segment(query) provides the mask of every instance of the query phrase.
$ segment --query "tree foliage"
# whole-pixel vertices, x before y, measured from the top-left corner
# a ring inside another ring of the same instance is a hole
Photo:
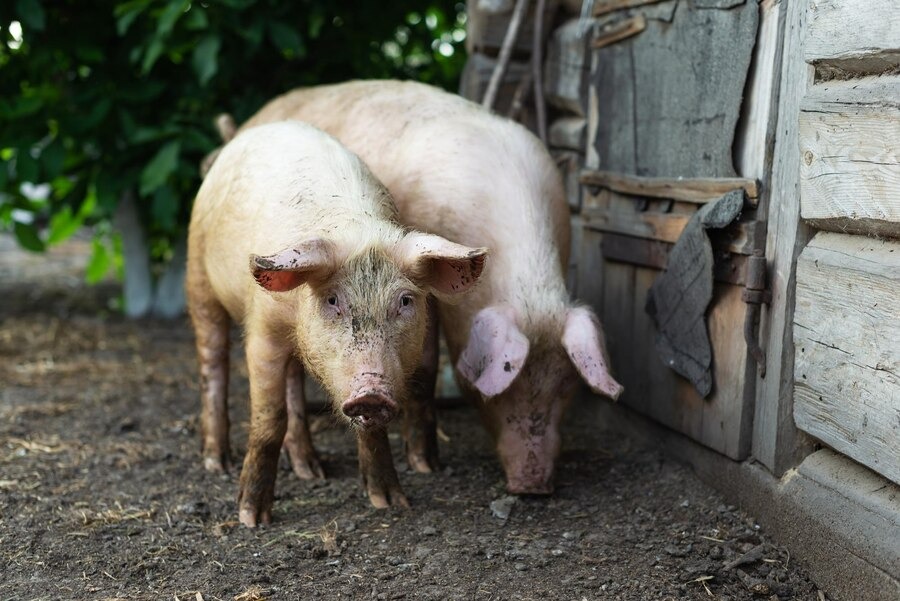
[[[215,114],[230,111],[240,123],[271,97],[294,87],[359,78],[414,78],[453,89],[463,63],[462,5],[448,0],[401,0],[392,2],[309,0],[286,2],[279,0],[129,0],[116,2],[69,0],[8,0],[0,3],[0,228],[12,230],[23,247],[37,251],[67,238],[84,223],[95,224],[98,234],[88,278],[101,278],[112,264],[116,249],[108,221],[125,192],[136,196],[155,260],[164,260],[174,240],[184,235],[192,199],[199,184],[198,166],[203,156],[219,144],[211,123]]]

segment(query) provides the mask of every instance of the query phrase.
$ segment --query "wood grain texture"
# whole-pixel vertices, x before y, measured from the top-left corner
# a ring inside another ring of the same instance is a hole
[[[584,26],[580,19],[571,19],[554,31],[547,44],[547,56],[544,66],[545,75],[544,86],[545,96],[549,104],[579,116],[584,116],[586,111],[585,100],[590,68],[589,41],[591,35],[590,28]]]
[[[807,0],[808,35],[802,52],[806,62],[817,62],[854,61],[858,64],[877,68],[881,65],[896,64],[896,60],[900,55],[900,8],[896,0]]]
[[[595,0],[593,8],[593,14],[595,17],[607,14],[619,10],[633,8],[657,3],[664,0]]]
[[[596,134],[593,141],[601,170],[645,176],[680,177],[734,177],[735,173],[732,156],[733,139],[756,37],[759,12],[757,2],[746,2],[726,10],[698,6],[699,2],[677,2],[671,23],[648,18],[644,32],[595,51],[590,82],[595,91],[600,117],[596,123]]]
[[[677,241],[694,212],[696,204],[660,199],[649,200],[605,190],[593,195],[589,190],[584,190],[582,196],[582,208],[581,213],[587,227],[601,231],[672,243]],[[738,254],[749,255],[758,247],[764,232],[754,220],[750,211],[740,221],[712,234],[715,246]]]
[[[778,115],[769,198],[762,203],[767,214],[766,260],[769,266],[769,284],[772,295],[771,303],[762,307],[760,323],[760,340],[766,352],[766,377],[757,379],[752,455],[778,477],[797,464],[812,450],[812,443],[799,432],[793,422],[793,393],[794,351],[792,331],[796,258],[809,237],[809,229],[800,219],[798,133],[800,101],[812,82],[813,69],[803,61],[802,51],[805,34],[806,8],[804,2],[790,2],[784,7],[785,19],[780,38],[783,42],[783,60],[780,72]]]
[[[643,177],[607,171],[586,170],[580,175],[583,184],[602,187],[620,193],[638,196],[645,196],[703,204],[719,198],[732,190],[743,189],[751,206],[755,206],[758,195],[758,185],[756,179],[734,178],[691,178]]]
[[[846,81],[835,81],[813,86],[802,102],[799,121],[801,194],[801,216],[823,229],[835,231],[900,236],[900,76],[882,76]]]
[[[900,324],[900,242],[824,232],[817,234],[800,255],[797,268],[796,310],[794,317],[795,372],[794,387],[794,416],[798,427],[895,482],[900,483]]]

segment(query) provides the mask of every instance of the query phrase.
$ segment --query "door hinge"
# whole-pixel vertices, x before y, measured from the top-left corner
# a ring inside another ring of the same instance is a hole
[[[767,288],[767,265],[763,250],[757,248],[747,260],[745,275],[745,287],[742,293],[742,299],[747,305],[744,327],[744,336],[749,352],[757,363],[759,376],[764,379],[766,371],[766,356],[759,343],[759,330],[758,325],[762,304],[769,304],[771,300],[771,293]]]

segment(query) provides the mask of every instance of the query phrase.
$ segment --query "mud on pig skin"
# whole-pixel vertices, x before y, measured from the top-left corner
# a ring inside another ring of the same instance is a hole
[[[580,375],[594,392],[616,399],[623,390],[611,375],[601,325],[590,309],[571,304],[564,282],[570,239],[569,214],[560,175],[545,147],[524,127],[494,115],[468,101],[426,85],[411,82],[361,81],[292,91],[268,103],[244,127],[281,119],[301,119],[326,130],[359,155],[392,192],[404,223],[468,245],[483,245],[492,248],[491,266],[485,271],[482,284],[458,303],[439,303],[439,317],[460,382],[478,401],[478,407],[495,439],[510,493],[552,493],[555,461],[560,449],[560,421]],[[422,472],[437,466],[433,421],[429,419],[427,398],[412,398],[406,432],[409,464]],[[421,397],[433,393],[432,385],[419,387]]]
[[[190,223],[187,286],[189,309],[195,330],[201,377],[204,466],[215,471],[229,469],[227,397],[229,320],[243,324],[250,385],[251,419],[248,446],[240,477],[239,518],[248,527],[271,521],[277,459],[283,440],[291,447],[295,470],[309,477],[322,475],[306,423],[302,396],[304,369],[318,377],[333,400],[335,413],[354,426],[357,434],[362,476],[371,501],[375,506],[407,505],[394,468],[384,427],[407,398],[407,381],[422,361],[428,295],[444,298],[465,291],[479,279],[487,250],[458,245],[436,235],[408,231],[396,223],[396,211],[389,193],[361,161],[332,137],[308,125],[295,122],[270,124],[245,130],[221,151],[197,194]]]

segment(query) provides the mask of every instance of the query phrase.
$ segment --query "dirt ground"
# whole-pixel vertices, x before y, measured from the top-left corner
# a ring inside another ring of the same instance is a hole
[[[321,482],[301,482],[285,467],[279,474],[273,525],[252,531],[237,525],[236,479],[208,474],[201,468],[197,416],[199,404],[191,332],[187,321],[127,321],[106,309],[115,287],[84,288],[70,272],[79,265],[68,253],[57,253],[55,268],[0,244],[0,601],[39,599],[152,599],[252,601],[258,599],[662,600],[669,599],[826,599],[796,562],[744,513],[725,502],[684,467],[603,427],[591,418],[591,399],[576,404],[566,427],[555,496],[506,500],[500,469],[473,408],[462,406],[441,411],[443,472],[431,476],[409,473],[401,462],[400,439],[392,435],[402,483],[413,506],[410,510],[374,510],[363,495],[356,469],[355,446],[350,435],[325,415],[315,417],[314,436],[329,478]],[[240,461],[247,434],[247,389],[240,348],[235,350],[232,384],[233,447]]]

